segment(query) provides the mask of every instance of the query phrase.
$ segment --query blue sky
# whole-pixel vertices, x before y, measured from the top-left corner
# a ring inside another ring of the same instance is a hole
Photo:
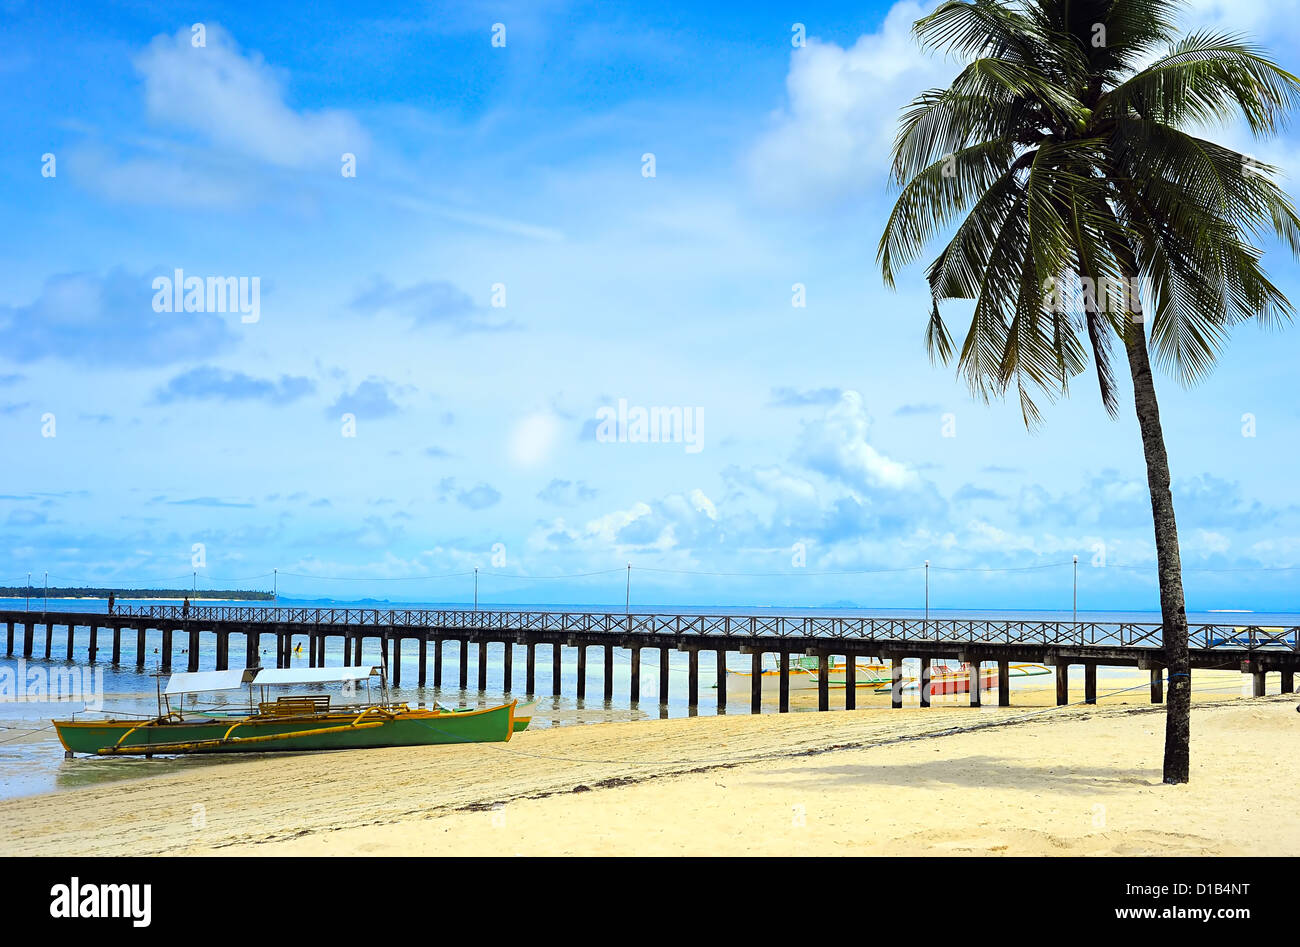
[[[919,266],[886,291],[873,258],[891,198],[883,171],[897,110],[922,89],[947,82],[955,64],[920,55],[907,31],[926,4],[740,5],[724,10],[637,4],[394,4],[380,17],[349,3],[282,8],[212,2],[183,16],[162,4],[0,6],[0,105],[7,141],[0,153],[0,435],[6,448],[0,498],[0,583],[48,571],[56,584],[149,584],[187,575],[201,543],[200,584],[266,586],[276,567],[289,594],[455,600],[471,594],[463,572],[482,569],[482,600],[622,603],[625,564],[633,563],[634,603],[921,605],[923,561],[930,558],[935,606],[1070,608],[1070,557],[1079,554],[1081,607],[1155,608],[1154,553],[1138,431],[1129,410],[1110,421],[1087,376],[1028,434],[1014,404],[978,404],[949,370],[930,366],[921,341],[927,301]],[[1159,380],[1192,608],[1295,609],[1300,517],[1292,485],[1300,432],[1293,384],[1300,334],[1240,328],[1214,376],[1194,390]],[[259,280],[258,314],[153,311],[153,278],[174,273]],[[1186,23],[1250,31],[1294,70],[1295,13],[1266,3],[1195,3]],[[698,420],[696,444],[601,439],[597,414],[621,401],[633,409],[682,409]],[[1255,145],[1230,127],[1219,138],[1296,173],[1297,134]],[[1276,281],[1297,299],[1296,263],[1272,246],[1266,260]],[[792,24],[803,22],[809,44],[792,47]],[[342,175],[343,154],[355,155],[355,178]],[[493,24],[505,24],[505,46],[492,46]]]

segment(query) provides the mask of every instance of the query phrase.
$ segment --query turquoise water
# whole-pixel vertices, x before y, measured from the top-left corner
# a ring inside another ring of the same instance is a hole
[[[85,700],[37,704],[0,701],[0,799],[193,766],[224,765],[228,760],[216,757],[169,760],[95,759],[66,760],[48,721],[88,711]],[[553,664],[550,646],[537,648],[537,688],[549,694],[539,698],[532,726],[541,727],[662,716],[687,716],[687,654],[669,652],[670,694],[667,706],[658,705],[659,650],[642,650],[641,704],[634,706],[629,701],[631,662],[628,650],[616,648],[613,653],[614,698],[603,701],[604,649],[590,649],[587,660],[587,698],[576,700],[576,649],[562,649],[561,697],[550,697]],[[117,715],[151,716],[156,713],[160,632],[147,633],[145,672],[135,671],[135,632],[122,632],[122,667],[111,667],[111,632],[100,631],[97,644],[100,661],[86,684],[98,704]],[[486,689],[477,690],[477,646],[470,646],[468,690],[459,689],[459,644],[444,643],[443,688],[417,687],[418,643],[407,641],[402,653],[403,686],[389,689],[396,699],[418,704],[483,705],[505,697],[503,645],[489,646]],[[26,674],[85,673],[90,629],[77,628],[73,643],[75,662],[66,661],[66,628],[55,628],[50,661],[0,657],[0,678],[8,668],[12,682],[21,670]],[[1297,613],[1215,613],[1189,613],[1192,623],[1300,625]],[[1069,620],[1072,613],[1055,611],[987,612],[931,609],[930,618]],[[717,713],[715,654],[700,653],[699,715]],[[795,615],[923,617],[922,610],[806,609],[761,609],[770,614]],[[464,604],[353,602],[296,599],[279,604],[305,607],[462,608]],[[1080,621],[1115,622],[1157,622],[1160,616],[1150,612],[1079,612]],[[107,613],[106,601],[96,599],[50,600],[51,610]],[[727,713],[749,712],[749,688],[740,680],[729,687]],[[526,648],[514,646],[512,697],[523,697]],[[215,635],[202,635],[199,667],[215,667]],[[673,608],[683,614],[753,614],[756,608]],[[233,634],[230,649],[232,667],[242,666],[245,650],[243,636]],[[326,650],[326,665],[342,665],[342,642],[335,637]],[[185,669],[184,636],[174,637],[173,667]],[[729,659],[731,669],[748,671],[749,657],[732,654]],[[36,628],[33,655],[44,654],[44,628]],[[372,638],[364,659],[379,664],[379,646]],[[0,599],[0,609],[24,608],[24,599]],[[274,650],[263,648],[262,664],[275,666]],[[428,681],[434,679],[432,646],[428,657]],[[207,695],[205,705],[220,704],[220,695]],[[118,605],[161,604],[120,599]],[[15,650],[21,653],[21,629],[16,633]],[[548,607],[552,610],[588,610],[581,607]],[[308,664],[305,651],[294,666]],[[201,604],[251,604],[205,601]],[[536,606],[519,605],[494,608],[527,608]],[[34,612],[44,603],[33,599]]]

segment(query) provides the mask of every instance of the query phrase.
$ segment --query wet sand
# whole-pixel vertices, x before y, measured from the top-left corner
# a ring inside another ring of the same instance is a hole
[[[1013,708],[949,706],[889,710],[885,698],[866,698],[855,712],[709,716],[563,727],[522,733],[508,743],[199,761],[155,775],[0,802],[0,854],[426,854],[430,855],[539,854],[1293,854],[1300,845],[1300,821],[1276,818],[1289,810],[1300,773],[1300,715],[1293,695],[1240,699],[1240,675],[1229,676],[1219,691],[1203,680],[1194,712],[1193,774],[1190,786],[1166,787],[1159,782],[1165,708],[1149,705],[1142,687],[1118,695],[1123,680],[1107,680],[1099,706],[1050,707],[1051,687],[1017,690]]]

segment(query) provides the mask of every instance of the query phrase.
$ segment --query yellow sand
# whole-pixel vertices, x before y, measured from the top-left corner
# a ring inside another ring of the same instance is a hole
[[[526,731],[508,743],[201,761],[180,772],[0,802],[0,854],[567,854],[1294,854],[1300,847],[1300,819],[1289,818],[1300,777],[1300,720],[1294,696],[1202,701],[1193,709],[1193,781],[1177,788],[1159,783],[1165,710],[1145,704],[1146,692],[1107,698],[1097,707],[1025,707],[1038,692],[1017,694],[1018,708],[872,708],[849,712],[711,716]]]

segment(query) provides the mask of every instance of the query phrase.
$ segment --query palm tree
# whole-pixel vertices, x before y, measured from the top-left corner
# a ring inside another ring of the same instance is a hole
[[[1290,320],[1292,306],[1263,273],[1255,241],[1275,234],[1300,256],[1300,218],[1277,181],[1279,170],[1198,135],[1199,129],[1241,117],[1256,136],[1275,135],[1300,95],[1300,82],[1243,37],[1201,31],[1179,38],[1173,22],[1179,3],[1168,0],[949,0],[913,26],[922,45],[969,61],[949,87],[924,92],[904,111],[894,146],[892,176],[902,190],[879,243],[878,259],[886,284],[940,232],[955,231],[926,273],[933,300],[925,338],[932,360],[951,361],[955,347],[938,309],[945,299],[974,300],[973,313],[957,360],[958,372],[984,401],[1015,388],[1025,423],[1031,429],[1042,420],[1036,397],[1066,394],[1070,379],[1093,364],[1104,406],[1113,418],[1120,409],[1110,349],[1113,332],[1127,353],[1151,496],[1169,688],[1163,778],[1179,784],[1189,780],[1190,662],[1177,532],[1151,359],[1188,385],[1208,374],[1233,325],[1250,318],[1271,326]]]

